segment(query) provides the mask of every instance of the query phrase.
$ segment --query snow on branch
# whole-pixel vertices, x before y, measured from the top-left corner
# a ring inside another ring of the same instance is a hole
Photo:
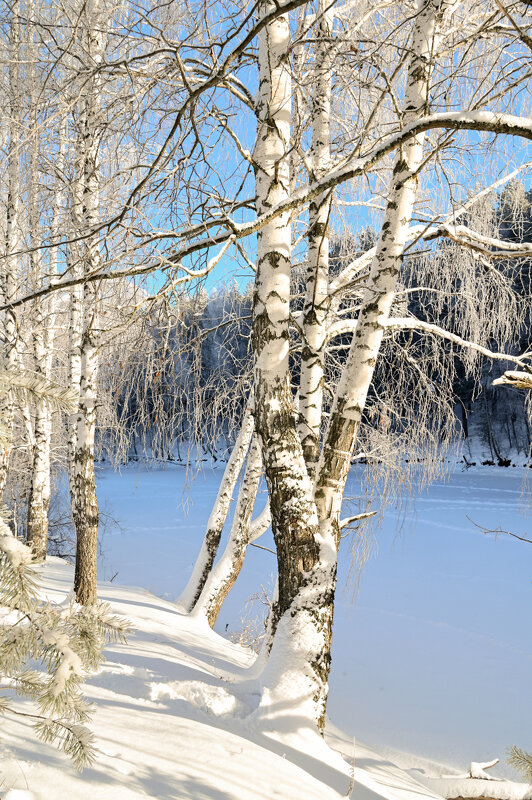
[[[506,371],[503,375],[493,381],[491,385],[507,385],[521,389],[532,389],[532,374],[521,371]]]
[[[471,207],[483,197],[495,191],[508,183],[522,171],[532,166],[532,161],[528,161],[470,197],[463,203],[449,214],[443,222],[429,227],[418,225],[411,227],[407,234],[406,243],[411,242],[421,236],[426,242],[445,235],[452,239],[450,235],[453,229],[458,237],[461,232],[467,233],[471,241],[470,247],[476,242],[479,246],[488,244],[510,252],[501,252],[500,256],[513,257],[532,254],[532,245],[527,244],[523,245],[490,239],[470,230],[464,226],[456,226],[457,220],[469,211]],[[331,281],[329,292],[331,296],[349,288],[352,282],[356,280],[364,268],[368,267],[376,253],[376,245],[359,256],[344,268],[336,278]],[[483,249],[482,252],[494,256],[499,255],[492,251]],[[466,243],[456,239],[461,244]]]
[[[532,243],[515,243],[494,238],[483,235],[463,225],[452,225],[443,224],[433,233],[425,237],[426,241],[438,236],[448,238],[462,246],[472,249],[494,258],[527,257],[532,256]]]
[[[373,511],[360,513],[353,516],[347,517],[340,520],[339,525],[340,530],[350,525],[354,522],[373,517],[377,514],[376,510]]]
[[[390,318],[381,322],[382,326],[388,329],[405,330],[417,330],[427,332],[456,344],[463,348],[473,350],[493,360],[502,360],[511,362],[523,367],[524,371],[532,368],[523,361],[523,357],[514,356],[508,353],[503,353],[492,351],[476,343],[463,338],[434,324],[414,318]]]

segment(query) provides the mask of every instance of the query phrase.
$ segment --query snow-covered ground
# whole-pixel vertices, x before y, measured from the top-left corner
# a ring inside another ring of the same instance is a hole
[[[396,513],[390,509],[379,533],[374,556],[365,567],[356,601],[350,599],[348,539],[342,556],[329,710],[328,742],[344,759],[325,748],[317,738],[292,748],[259,732],[250,715],[257,701],[256,687],[238,681],[251,654],[180,613],[173,602],[187,581],[222,470],[206,469],[188,489],[182,467],[172,466],[164,470],[129,467],[121,473],[99,472],[99,497],[122,525],[122,531],[104,536],[100,575],[114,582],[101,584],[101,596],[133,623],[129,644],[109,647],[107,664],[88,683],[88,695],[96,704],[94,727],[100,752],[95,766],[78,775],[62,755],[37,741],[24,723],[5,720],[0,728],[0,797],[16,800],[141,800],[249,800],[324,800],[346,796],[354,754],[354,799],[363,800],[435,800],[440,796],[500,796],[512,800],[532,800],[532,792],[513,785],[458,780],[471,761],[503,760],[511,743],[531,749],[530,710],[530,546],[505,537],[486,537],[467,520],[466,515],[482,524],[526,533],[528,520],[518,513],[522,472],[493,468],[453,472],[448,482],[435,484],[410,510],[398,537]],[[274,555],[253,548],[237,585],[222,610],[217,629],[239,629],[243,604],[273,572]],[[54,558],[43,570],[47,593],[59,601],[71,587],[72,569]],[[503,765],[494,775],[518,776]],[[352,474],[352,492],[356,493],[357,474]]]
[[[373,554],[364,569],[357,597],[353,598],[353,582],[347,579],[351,562],[348,539],[341,558],[329,705],[330,718],[343,730],[373,744],[418,753],[464,770],[471,760],[485,761],[497,756],[504,762],[506,749],[513,744],[532,748],[532,702],[529,686],[532,664],[531,610],[532,546],[504,536],[485,536],[467,518],[491,528],[500,527],[522,534],[531,530],[530,518],[521,514],[523,468],[476,467],[465,471],[457,464],[446,481],[438,481],[409,507],[400,531],[401,513],[390,507],[376,537]],[[124,532],[105,536],[101,575],[129,585],[142,586],[159,595],[175,601],[190,574],[223,468],[205,468],[188,487],[183,466],[151,470],[131,465],[120,474],[103,470],[99,480],[99,496],[120,521]],[[223,607],[215,630],[222,632],[239,629],[246,600],[264,585],[271,586],[276,557],[266,551],[251,548],[242,574]],[[349,491],[355,496],[359,476],[353,472]],[[500,773],[515,777],[516,773],[504,766]]]

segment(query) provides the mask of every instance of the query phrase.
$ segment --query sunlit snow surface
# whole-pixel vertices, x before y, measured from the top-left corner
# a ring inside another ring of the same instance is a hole
[[[487,760],[498,755],[503,762],[509,745],[532,748],[532,701],[529,682],[532,671],[531,610],[532,546],[504,535],[487,537],[466,518],[490,528],[500,527],[524,535],[532,535],[531,518],[523,514],[523,468],[477,467],[463,471],[460,464],[452,467],[447,481],[438,481],[403,512],[390,508],[376,537],[373,553],[364,570],[358,594],[353,600],[353,583],[348,581],[350,561],[349,541],[345,540],[340,565],[329,710],[330,717],[340,728],[376,746],[387,746],[441,760],[464,771],[471,760]],[[118,570],[117,582],[140,586],[175,601],[190,574],[223,469],[222,465],[213,470],[206,466],[188,486],[183,467],[149,470],[132,465],[119,474],[104,470],[99,477],[99,497],[121,522],[123,532],[105,536],[101,575],[109,579]],[[216,628],[221,631],[238,629],[246,600],[263,584],[271,585],[276,558],[271,553],[252,548],[242,574],[223,607]],[[352,473],[348,493],[357,494],[357,473]],[[504,766],[498,773],[516,778],[516,774]]]
[[[190,572],[222,471],[208,469],[186,490],[184,469],[175,466],[164,470],[126,469],[121,475],[99,471],[99,498],[122,523],[122,531],[104,536],[100,575],[114,582],[100,584],[100,596],[133,623],[129,644],[108,647],[106,665],[87,684],[87,695],[96,705],[93,723],[98,749],[96,764],[79,776],[61,753],[37,742],[25,721],[8,719],[0,726],[0,797],[10,800],[137,800],[324,800],[345,797],[354,753],[354,800],[437,800],[447,784],[432,780],[450,772],[464,773],[471,761],[504,756],[504,748],[513,743],[530,748],[529,629],[530,546],[501,536],[497,541],[484,536],[465,519],[525,532],[528,522],[518,514],[522,475],[497,469],[454,473],[447,484],[437,484],[407,512],[412,518],[398,538],[393,511],[389,513],[378,537],[378,551],[366,567],[356,603],[340,589],[335,625],[335,650],[331,681],[329,743],[345,755],[346,762],[326,749],[317,736],[302,738],[303,752],[259,730],[250,715],[258,702],[258,686],[238,682],[252,656],[181,612],[173,603]],[[219,631],[238,628],[243,602],[269,577],[274,556],[254,548],[235,589],[219,616]],[[52,558],[43,570],[44,586],[51,599],[62,600],[72,585],[72,568]],[[532,795],[507,783],[490,783],[483,795],[513,800],[530,800]],[[343,587],[349,564],[348,540],[339,570]]]

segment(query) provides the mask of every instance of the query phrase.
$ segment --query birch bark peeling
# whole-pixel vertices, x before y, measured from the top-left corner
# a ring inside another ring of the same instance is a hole
[[[217,552],[222,532],[232,499],[234,490],[246,456],[253,433],[254,417],[249,406],[245,413],[240,431],[226,466],[213,508],[209,517],[203,542],[192,574],[178,601],[189,613],[193,610],[200,596],[211,571]]]

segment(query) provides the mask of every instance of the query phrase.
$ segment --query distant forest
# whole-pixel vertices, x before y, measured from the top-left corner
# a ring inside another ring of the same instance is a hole
[[[101,374],[102,412],[99,420],[98,457],[123,462],[147,458],[184,461],[198,450],[217,459],[225,459],[237,432],[251,384],[251,337],[252,289],[243,290],[235,283],[209,293],[203,287],[194,294],[180,296],[177,301],[159,300],[136,329],[137,345],[133,350],[116,342],[110,347],[110,356]],[[527,459],[531,438],[527,394],[510,388],[501,393],[491,382],[508,367],[502,362],[468,363],[461,351],[448,344],[443,345],[449,364],[450,386],[435,386],[429,390],[452,396],[452,420],[435,415],[429,422],[432,433],[444,440],[453,435],[478,445],[489,463],[508,465],[513,454]],[[400,314],[414,313],[418,319],[436,318],[444,326],[452,316],[465,313],[467,289],[462,278],[457,278],[443,305],[436,307],[434,298],[425,295],[419,287],[420,269],[437,269],[438,257],[460,258],[460,250],[447,238],[429,252],[414,250],[407,258],[405,297]],[[495,201],[474,208],[476,228],[483,225],[485,232],[508,242],[532,242],[532,193],[519,181],[510,183]],[[508,341],[493,341],[490,347],[517,354],[526,352],[531,346],[531,260],[523,258],[498,260],[497,269],[514,297],[501,311],[507,314]],[[386,358],[374,377],[373,400],[366,412],[366,425],[385,433],[404,435],[408,425],[408,415],[395,396],[382,399],[382,390],[398,377],[387,374]],[[375,244],[375,233],[369,227],[355,240],[331,239],[331,274]],[[328,362],[328,379],[333,382],[339,366],[345,359],[350,338],[346,336],[344,345],[341,338]],[[402,335],[402,349],[426,347],[427,337],[412,332]],[[303,298],[305,263],[293,271],[297,297]],[[298,384],[298,360],[294,336],[292,367],[294,393]],[[464,463],[470,463],[479,448],[463,447]],[[489,313],[501,313],[497,303]],[[427,370],[430,375],[430,359],[427,354]],[[296,321],[298,307],[292,308]],[[485,269],[495,269],[486,262]]]

